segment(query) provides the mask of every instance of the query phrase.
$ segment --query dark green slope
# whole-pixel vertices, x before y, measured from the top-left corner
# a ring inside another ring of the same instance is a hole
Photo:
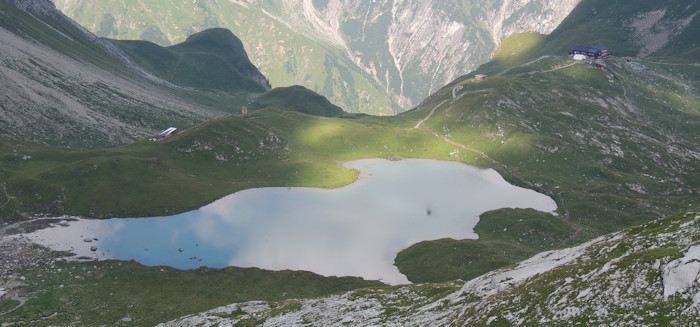
[[[289,87],[281,87],[273,89],[259,96],[251,105],[249,109],[258,109],[268,107],[272,107],[285,110],[290,110],[318,116],[335,117],[344,115],[346,113],[339,107],[334,105],[326,98],[302,86],[291,86]]]
[[[186,41],[180,44],[164,48],[147,41],[113,41],[120,46],[141,65],[146,67],[158,76],[177,85],[205,89],[213,89],[231,91],[265,92],[270,86],[267,80],[249,60],[240,40],[227,29],[211,29],[189,36]]]

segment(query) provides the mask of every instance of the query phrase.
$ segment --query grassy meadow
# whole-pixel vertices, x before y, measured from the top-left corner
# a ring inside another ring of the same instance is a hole
[[[276,301],[299,298],[310,298],[329,295],[363,287],[382,287],[381,283],[353,277],[325,277],[302,271],[267,271],[259,269],[230,267],[222,269],[201,268],[193,270],[178,270],[167,267],[145,267],[133,262],[102,261],[90,263],[64,263],[23,273],[25,282],[21,290],[31,296],[31,300],[9,313],[0,316],[0,321],[11,323],[21,321],[32,326],[81,325],[85,326],[106,325],[151,326],[186,314],[199,312],[230,303],[255,300]],[[0,312],[16,307],[19,303],[7,301],[0,303]],[[1,276],[0,283],[9,277]]]

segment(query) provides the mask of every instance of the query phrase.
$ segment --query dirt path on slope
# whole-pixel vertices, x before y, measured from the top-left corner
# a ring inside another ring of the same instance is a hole
[[[0,313],[0,317],[6,314],[8,314],[24,306],[29,299],[19,294],[18,288],[25,286],[21,281],[12,280],[10,281],[4,283],[6,284],[0,284],[0,289],[4,290],[5,294],[0,298],[0,302],[9,301],[15,301],[19,302],[16,306],[6,311]]]
[[[552,72],[558,70],[562,69],[578,64],[578,62],[573,62],[563,66],[559,66],[548,70],[542,71],[529,72],[528,74],[533,75],[533,74],[542,73]]]
[[[484,152],[466,145],[457,142],[446,136],[442,136],[435,131],[427,127],[422,127],[431,132],[436,137],[440,138],[444,141],[460,148],[474,153],[487,160],[499,168],[504,172],[514,177],[526,185],[556,199],[555,201],[560,204],[564,214],[562,218],[564,221],[568,221],[570,217],[567,203],[560,194],[536,184],[519,175],[500,162],[490,157]],[[411,130],[419,128],[423,123],[433,116],[437,109],[443,105],[449,99],[445,99],[434,107],[427,116],[418,122]],[[453,99],[456,95],[456,92],[462,87],[459,85],[452,88]],[[575,237],[580,232],[579,228],[571,238]],[[561,69],[573,65],[574,63],[556,69]]]
[[[428,115],[417,123],[413,128],[409,129],[410,130],[419,128],[422,124],[430,118],[439,107],[447,101],[447,99],[446,99],[434,107]]]
[[[8,192],[4,183],[1,183],[0,185],[2,188],[3,193],[6,198],[6,200],[4,203],[0,204],[0,208],[2,208],[10,202],[15,197],[10,196]]]
[[[446,142],[461,148],[472,152],[489,161],[501,169],[508,174],[514,177],[523,183],[548,195],[557,199],[561,205],[564,212],[563,220],[568,221],[569,219],[569,211],[568,206],[560,194],[538,185],[530,181],[519,175],[500,162],[490,157],[485,153],[479,150],[457,142],[450,139],[446,136],[440,136],[435,131],[431,131],[437,136],[442,138]]]

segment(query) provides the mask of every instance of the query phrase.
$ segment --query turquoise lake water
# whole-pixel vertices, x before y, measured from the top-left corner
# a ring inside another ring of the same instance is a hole
[[[554,212],[557,204],[548,196],[509,184],[495,170],[478,168],[461,163],[421,159],[394,161],[379,159],[366,159],[344,163],[346,167],[361,170],[361,176],[355,183],[337,189],[299,188],[278,187],[244,190],[225,197],[194,211],[166,217],[138,218],[118,218],[105,220],[79,219],[68,222],[67,226],[58,225],[26,235],[37,242],[59,250],[72,250],[78,255],[101,259],[134,260],[146,265],[164,265],[185,269],[203,266],[214,267],[236,266],[280,270],[305,270],[328,276],[357,276],[393,284],[409,283],[392,263],[397,252],[420,241],[444,238],[475,239],[474,227],[481,213],[500,208],[531,208],[546,212]]]

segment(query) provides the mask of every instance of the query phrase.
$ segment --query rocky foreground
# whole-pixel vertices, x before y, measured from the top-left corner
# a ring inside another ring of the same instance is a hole
[[[12,274],[38,267],[44,267],[53,266],[55,262],[64,260],[68,253],[57,253],[34,243],[22,235],[44,227],[53,220],[49,219],[32,220],[11,224],[7,223],[0,227],[0,276],[9,276]]]
[[[695,210],[601,237],[576,247],[541,253],[510,268],[492,272],[467,282],[457,282],[435,285],[410,285],[394,288],[356,290],[348,293],[324,298],[273,303],[256,301],[225,306],[165,323],[159,326],[209,326],[247,324],[271,326],[287,326],[306,325],[323,326],[342,325],[367,326],[371,325],[406,326],[486,325],[647,326],[667,325],[678,326],[700,326],[700,211]],[[456,283],[462,284],[458,291],[452,291]]]

